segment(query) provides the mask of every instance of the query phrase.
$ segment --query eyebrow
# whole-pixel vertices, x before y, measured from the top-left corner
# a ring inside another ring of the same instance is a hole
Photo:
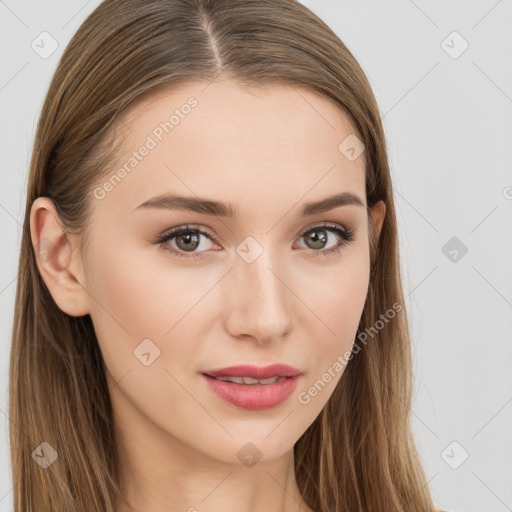
[[[154,208],[172,210],[182,210],[227,218],[238,218],[238,210],[230,203],[225,203],[204,198],[182,196],[171,194],[164,194],[152,198],[141,204],[133,210]],[[366,206],[360,197],[350,192],[343,192],[315,202],[306,203],[299,212],[299,216],[304,217],[328,211],[338,207],[349,205],[353,205],[366,208]]]

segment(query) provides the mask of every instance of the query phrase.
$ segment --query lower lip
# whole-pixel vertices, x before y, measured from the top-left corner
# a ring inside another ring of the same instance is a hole
[[[268,409],[277,406],[289,397],[296,387],[299,379],[301,375],[286,378],[273,384],[262,385],[258,384],[251,385],[234,383],[218,380],[212,377],[202,374],[203,379],[205,379],[211,390],[215,392],[218,396],[227,402],[237,407],[249,410],[257,410]]]

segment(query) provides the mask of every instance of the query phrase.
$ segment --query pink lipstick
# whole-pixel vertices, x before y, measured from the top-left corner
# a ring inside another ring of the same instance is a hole
[[[203,372],[202,377],[206,382],[211,390],[224,400],[234,406],[250,410],[258,410],[271,408],[280,404],[288,398],[295,389],[302,374],[300,370],[290,366],[281,364],[276,364],[265,367],[259,367],[248,365],[236,366]]]

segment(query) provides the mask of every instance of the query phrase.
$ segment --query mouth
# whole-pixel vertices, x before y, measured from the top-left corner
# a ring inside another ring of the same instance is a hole
[[[302,374],[298,374],[293,376],[276,376],[263,379],[256,379],[251,377],[229,376],[216,377],[202,372],[201,376],[206,383],[209,390],[225,402],[238,408],[249,410],[256,410],[269,409],[277,406],[286,401],[294,391]]]

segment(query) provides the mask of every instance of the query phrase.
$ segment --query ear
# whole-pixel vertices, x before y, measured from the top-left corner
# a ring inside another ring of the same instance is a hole
[[[374,232],[376,241],[378,241],[384,220],[386,212],[386,205],[384,201],[380,200],[371,208],[370,213],[371,218],[374,226]]]
[[[89,305],[88,294],[82,283],[83,268],[77,239],[66,232],[52,200],[47,197],[38,197],[32,205],[30,216],[30,227],[32,243],[34,248],[38,270],[49,291],[59,308],[70,316],[83,316],[89,313]]]

